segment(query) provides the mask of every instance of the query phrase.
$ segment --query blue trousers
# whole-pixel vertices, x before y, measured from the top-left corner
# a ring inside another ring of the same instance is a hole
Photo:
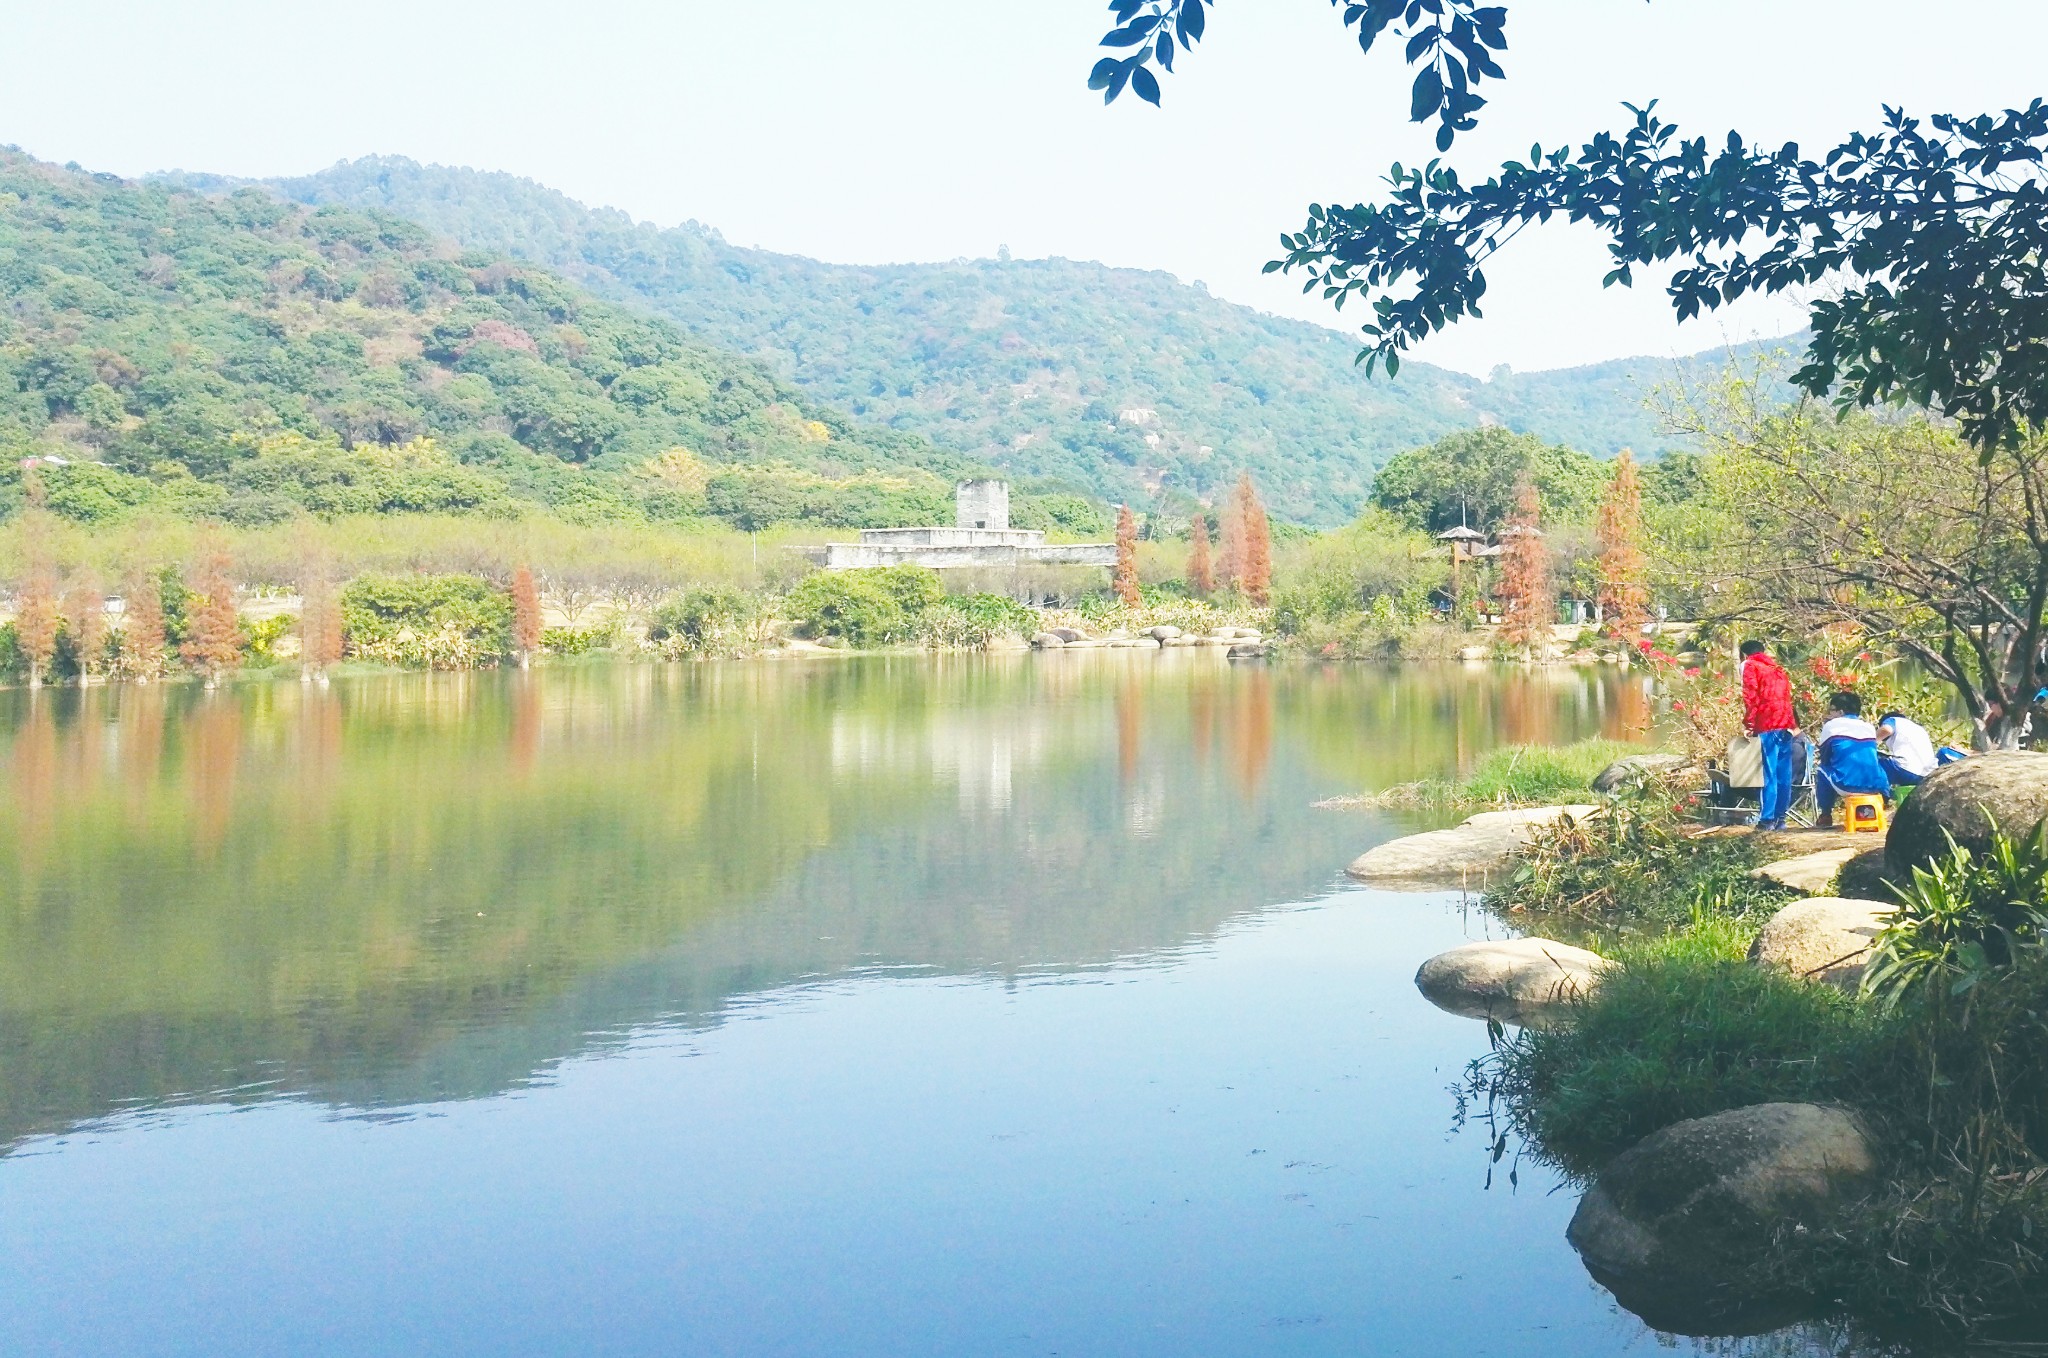
[[[1879,762],[1893,786],[1907,786],[1916,785],[1924,780],[1925,775],[1918,774],[1908,771],[1890,756],[1880,755]]]
[[[1792,764],[1793,732],[1789,730],[1759,732],[1760,751],[1764,772],[1764,782],[1760,799],[1759,821],[1782,823],[1788,811],[1794,781]]]

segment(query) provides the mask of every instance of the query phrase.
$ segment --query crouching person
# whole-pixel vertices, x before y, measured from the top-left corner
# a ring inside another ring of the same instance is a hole
[[[1879,719],[1876,729],[1882,745],[1880,763],[1893,787],[1919,784],[1943,762],[1926,728],[1900,713],[1888,712]]]
[[[1829,717],[1819,732],[1814,792],[1819,813],[1817,825],[1823,828],[1831,827],[1833,808],[1844,794],[1881,795],[1889,798],[1891,782],[1879,758],[1877,729],[1863,719],[1861,697],[1854,692],[1842,691],[1830,696]]]

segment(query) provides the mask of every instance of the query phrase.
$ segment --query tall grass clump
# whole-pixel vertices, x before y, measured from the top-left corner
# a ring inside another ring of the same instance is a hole
[[[1849,1093],[1873,1043],[1873,1024],[1849,995],[1745,962],[1740,931],[1710,917],[1704,928],[1628,952],[1567,1027],[1522,1030],[1472,1070],[1472,1090],[1504,1102],[1516,1127],[1567,1172],[1587,1175],[1644,1137],[1675,1122],[1761,1102],[1832,1100]]]
[[[1538,834],[1517,868],[1486,896],[1486,907],[1528,929],[1539,919],[1547,930],[1604,940],[1652,939],[1693,928],[1702,917],[1726,918],[1753,935],[1770,913],[1793,898],[1783,886],[1750,875],[1765,855],[1753,836],[1698,836],[1654,788],[1610,801],[1597,814],[1565,820]]]
[[[1397,785],[1362,799],[1372,805],[1431,808],[1530,806],[1591,799],[1591,781],[1616,759],[1645,752],[1642,745],[1597,737],[1560,746],[1520,745],[1497,747],[1486,754],[1468,777],[1453,779],[1429,779]]]

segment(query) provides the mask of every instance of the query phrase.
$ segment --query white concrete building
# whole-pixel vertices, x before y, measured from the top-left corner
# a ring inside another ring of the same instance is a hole
[[[1009,487],[1006,481],[988,479],[963,482],[956,486],[956,524],[950,527],[916,527],[861,530],[859,543],[831,543],[804,551],[826,570],[915,564],[935,569],[1029,565],[1076,565],[1114,567],[1117,556],[1114,544],[1047,544],[1042,530],[1014,529],[1009,526]]]

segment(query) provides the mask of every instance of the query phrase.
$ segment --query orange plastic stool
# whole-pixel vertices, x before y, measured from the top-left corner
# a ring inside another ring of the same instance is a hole
[[[1841,794],[1839,805],[1843,819],[1842,827],[1845,832],[1883,834],[1887,829],[1885,800],[1880,794]]]

